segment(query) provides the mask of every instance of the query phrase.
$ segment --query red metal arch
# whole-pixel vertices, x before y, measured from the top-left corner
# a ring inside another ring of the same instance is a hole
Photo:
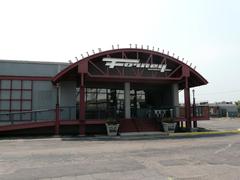
[[[185,72],[185,75],[192,77],[193,81],[197,82],[193,86],[205,85],[209,82],[195,70],[188,65],[177,59],[166,54],[165,54],[155,51],[143,49],[131,48],[123,48],[121,49],[117,49],[105,51],[95,54],[94,54],[76,62],[70,65],[66,68],[60,72],[52,79],[53,83],[57,83],[58,82],[63,78],[70,72],[72,71],[79,66],[85,66],[90,61],[98,58],[99,57],[106,56],[110,56],[117,53],[127,53],[131,52],[138,53],[145,53],[145,54],[158,56],[166,58],[170,61],[171,61],[181,66],[183,70],[183,75]],[[86,73],[88,72],[83,72]]]

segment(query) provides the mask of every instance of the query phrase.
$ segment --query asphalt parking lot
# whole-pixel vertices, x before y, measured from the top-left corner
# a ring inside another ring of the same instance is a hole
[[[240,118],[211,118],[210,120],[206,121],[200,121],[198,122],[198,126],[201,127],[211,130],[218,131],[235,130],[240,129]]]
[[[193,138],[169,139],[127,140],[103,140],[92,138],[85,139],[80,137],[72,138],[55,138],[33,139],[17,139],[13,140],[5,139],[0,140],[0,180],[19,179],[23,180],[34,179],[62,179],[71,179],[98,180],[127,179],[182,179],[240,179],[240,134],[231,135],[215,137],[197,137]]]

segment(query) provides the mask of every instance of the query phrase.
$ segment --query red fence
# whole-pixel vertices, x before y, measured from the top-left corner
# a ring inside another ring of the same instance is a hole
[[[0,131],[3,131],[19,129],[35,128],[47,126],[56,126],[56,133],[58,134],[59,129],[60,125],[78,125],[82,127],[86,125],[93,125],[104,124],[107,118],[106,114],[102,113],[96,113],[96,117],[92,118],[86,118],[85,122],[79,121],[78,114],[79,107],[71,107],[63,107],[59,108],[59,112],[57,109],[51,109],[39,110],[20,112],[0,113]],[[160,119],[166,117],[172,117],[176,119],[176,121],[186,121],[185,114],[185,110],[184,106],[180,106],[180,107],[159,109],[161,108],[155,109],[144,110],[144,117],[136,117],[132,119],[140,120],[142,119],[149,120],[155,120]],[[209,106],[196,106],[195,108],[191,108],[192,115],[191,119],[192,121],[203,120],[209,120]],[[156,117],[156,112],[159,114]]]
[[[195,121],[198,120],[209,120],[210,115],[209,106],[197,106],[193,107],[192,105],[191,110],[191,120]],[[181,121],[185,121],[186,120],[185,117],[185,108],[184,106],[180,106],[179,109],[179,116],[176,117],[177,119]]]

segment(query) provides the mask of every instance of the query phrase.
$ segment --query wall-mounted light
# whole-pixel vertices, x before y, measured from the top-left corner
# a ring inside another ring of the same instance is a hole
[[[133,44],[129,44],[129,45],[131,49],[131,45]]]
[[[89,54],[90,53],[86,52],[87,56],[89,56]]]
[[[137,44],[135,44],[135,48],[137,49]]]
[[[119,49],[119,44],[117,44],[117,48]]]
[[[92,50],[93,54],[95,54],[95,52],[96,51]]]
[[[114,50],[114,45],[112,45],[112,50]]]
[[[149,50],[149,45],[147,45],[147,50]]]
[[[101,52],[102,51],[101,48],[98,48],[98,51]]]
[[[81,54],[82,60],[84,58],[83,54]]]
[[[79,58],[75,57],[76,61],[78,61],[78,59]]]

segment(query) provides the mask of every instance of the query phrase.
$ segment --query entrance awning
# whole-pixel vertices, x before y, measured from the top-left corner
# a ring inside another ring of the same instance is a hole
[[[198,73],[195,69],[181,61],[176,58],[170,56],[159,52],[144,49],[126,48],[124,49],[118,49],[101,52],[87,57],[80,60],[70,65],[66,68],[60,72],[52,79],[53,83],[57,83],[61,81],[69,80],[80,81],[80,74],[84,74],[84,79],[86,83],[94,83],[101,82],[99,83],[110,82],[120,82],[153,83],[179,83],[179,89],[184,89],[184,77],[188,77],[189,87],[194,87],[204,85],[208,83],[208,81]]]

